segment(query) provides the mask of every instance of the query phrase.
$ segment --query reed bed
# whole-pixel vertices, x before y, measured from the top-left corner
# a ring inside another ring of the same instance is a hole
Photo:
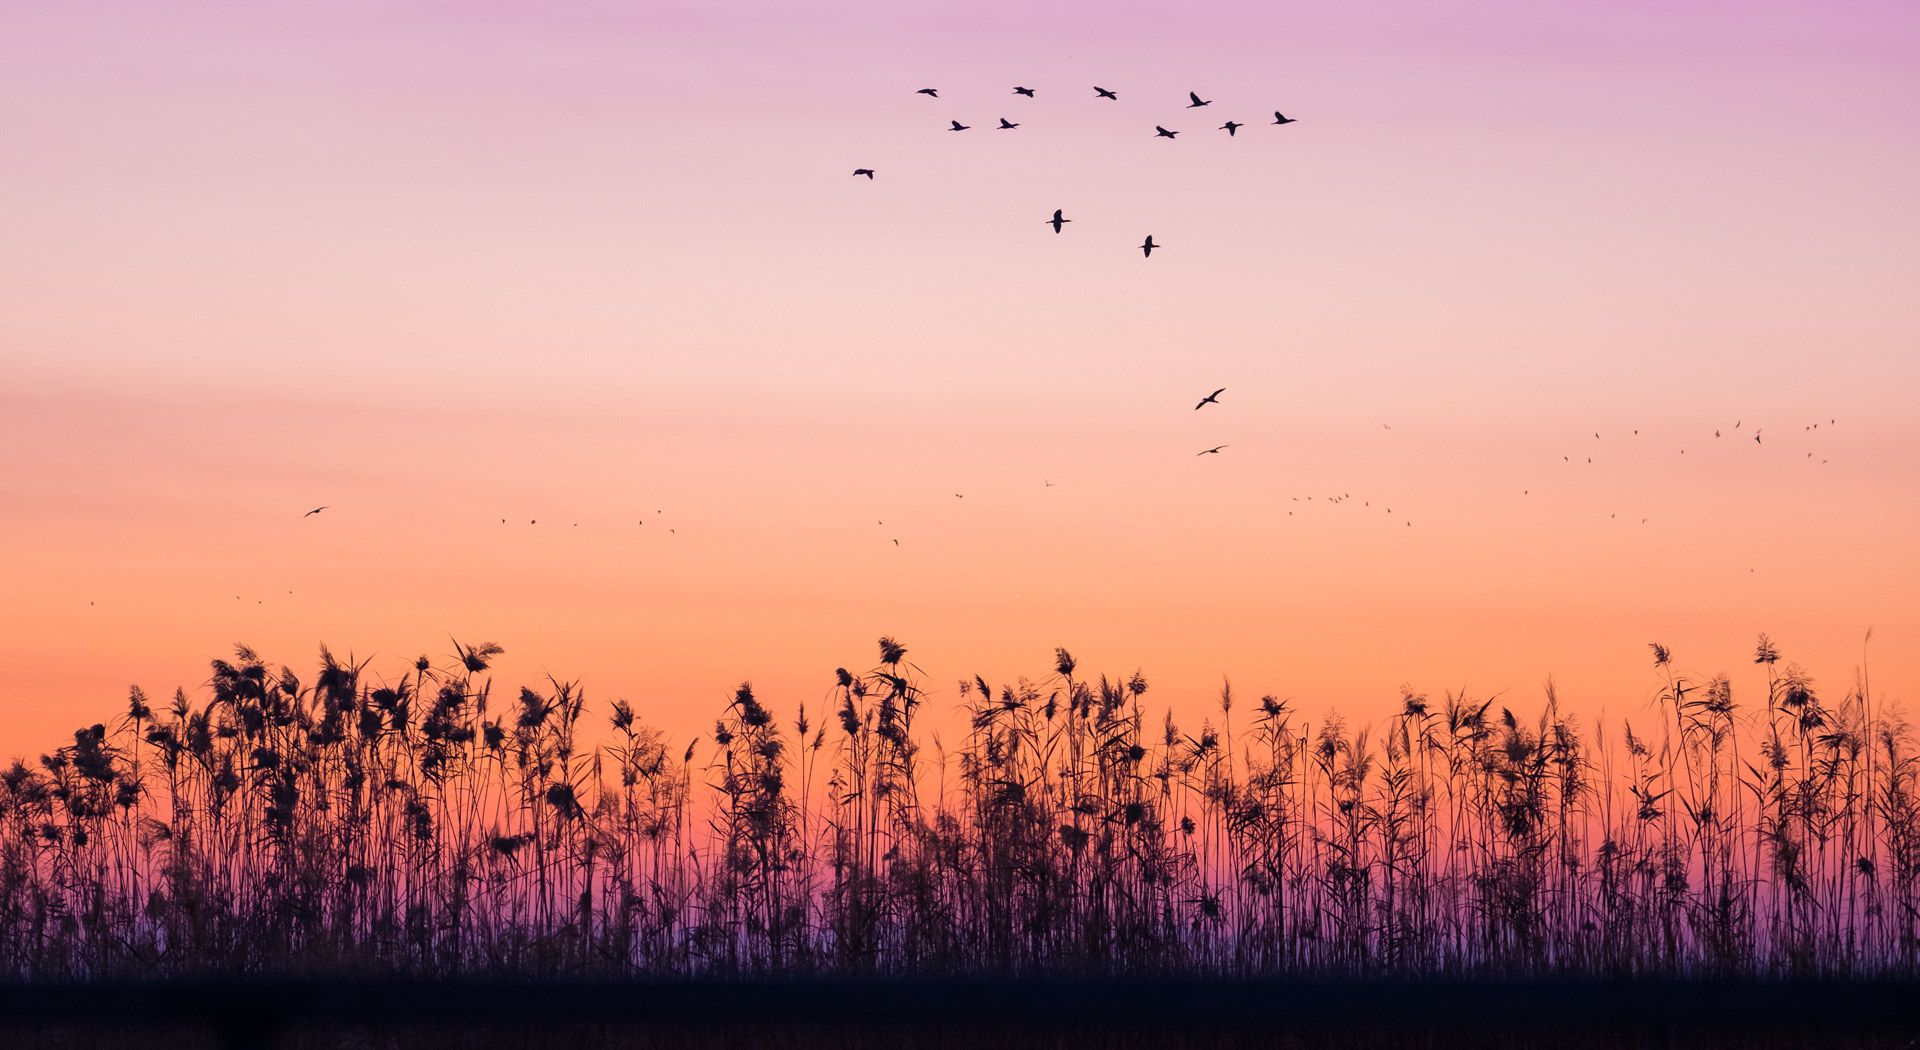
[[[671,743],[621,700],[592,708],[577,684],[552,680],[502,699],[489,678],[498,646],[464,646],[385,678],[323,649],[311,680],[243,648],[214,664],[204,695],[155,704],[136,687],[118,718],[77,730],[70,744],[0,773],[0,973],[19,981],[275,973],[646,977],[1120,975],[1909,977],[1915,973],[1920,916],[1920,766],[1907,724],[1872,698],[1865,673],[1832,697],[1761,637],[1749,675],[1765,693],[1740,703],[1727,676],[1692,680],[1652,646],[1653,701],[1603,726],[1564,715],[1551,687],[1530,715],[1483,697],[1403,695],[1395,715],[1365,729],[1328,717],[1311,725],[1291,702],[1268,695],[1244,704],[1228,687],[1197,726],[1151,710],[1144,678],[1086,675],[1063,649],[1045,677],[996,686],[980,678],[958,684],[950,743],[918,728],[929,694],[901,644],[883,638],[872,669],[836,672],[825,702],[783,717],[743,684],[699,739]]]

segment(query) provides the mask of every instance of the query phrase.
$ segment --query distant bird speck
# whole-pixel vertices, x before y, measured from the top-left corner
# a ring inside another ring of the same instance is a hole
[[[303,514],[303,517],[316,515],[328,508],[329,505],[324,505],[315,508]]]
[[[1280,112],[1275,110],[1274,115],[1276,119],[1272,123],[1275,125],[1283,125],[1295,122],[1295,118],[1287,118]]]
[[[864,176],[871,180],[873,179],[875,173],[873,169],[865,168],[856,168],[852,173],[853,176]]]
[[[1098,97],[1113,100],[1117,100],[1117,94],[1114,92],[1096,85],[1094,88]]]
[[[1218,397],[1227,388],[1219,388],[1199,401],[1195,407],[1195,411],[1199,410],[1209,403],[1218,404]]]
[[[1157,137],[1165,137],[1171,139],[1175,138],[1179,132],[1175,131],[1171,131],[1160,126],[1156,125],[1155,128]]]
[[[1061,232],[1063,225],[1072,221],[1063,217],[1063,209],[1056,209],[1053,213],[1052,218],[1045,223],[1052,225],[1056,234]]]
[[[1155,243],[1150,233],[1141,246],[1144,257],[1150,257],[1154,249],[1161,246]]]
[[[1020,126],[1018,123],[1008,121],[1004,118],[999,118],[999,129],[1006,130],[1014,129]]]
[[[915,92],[915,93],[937,98],[938,96],[938,90],[934,88],[922,88]]]
[[[962,124],[956,120],[949,121],[951,125],[950,130],[955,132],[969,130],[970,126]]]
[[[1195,455],[1202,456],[1209,454],[1219,454],[1228,445],[1222,445],[1204,450]]]
[[[1190,102],[1187,108],[1197,108],[1206,106],[1211,104],[1209,100],[1203,100],[1194,92],[1189,93]]]
[[[1220,126],[1220,129],[1228,131],[1230,137],[1234,137],[1237,131],[1237,128],[1245,125],[1231,120]]]
[[[1025,87],[1017,86],[1013,89],[1013,93],[1029,97],[1034,97],[1035,93],[1033,89]]]

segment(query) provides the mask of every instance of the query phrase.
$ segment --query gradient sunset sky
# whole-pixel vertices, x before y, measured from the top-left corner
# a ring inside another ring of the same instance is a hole
[[[502,684],[571,677],[680,734],[699,730],[742,678],[788,714],[895,634],[948,705],[957,677],[1043,675],[1058,644],[1093,671],[1145,671],[1157,700],[1203,709],[1221,679],[1364,720],[1396,707],[1399,687],[1504,692],[1530,707],[1549,674],[1580,711],[1634,714],[1652,690],[1646,642],[1665,642],[1689,671],[1735,671],[1738,699],[1758,703],[1747,653],[1762,630],[1837,694],[1867,653],[1880,696],[1920,700],[1920,61],[1920,10],[1909,3],[1286,4],[126,3],[9,1],[0,10],[0,753],[34,752],[119,709],[127,686],[194,688],[237,641],[306,672],[321,641],[392,670],[460,640],[503,643]],[[1058,237],[1041,223],[1057,207],[1076,222]]]

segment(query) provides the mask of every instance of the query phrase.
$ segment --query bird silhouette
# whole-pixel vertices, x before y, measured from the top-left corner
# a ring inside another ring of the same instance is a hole
[[[931,88],[923,88],[916,91],[917,94],[921,94],[936,98],[938,97],[938,93],[937,89]]]
[[[1154,249],[1161,246],[1154,243],[1152,236],[1149,234],[1141,246],[1144,257],[1150,257]]]
[[[864,176],[872,180],[875,173],[873,169],[865,168],[856,168],[851,174],[856,177]]]
[[[1155,129],[1157,137],[1165,137],[1171,139],[1176,137],[1179,132],[1175,131],[1171,131],[1160,126],[1156,125]]]
[[[1201,456],[1209,454],[1217,454],[1228,445],[1220,445],[1195,454]]]
[[[1096,91],[1097,97],[1112,100],[1117,100],[1117,94],[1107,89],[1098,86],[1094,86],[1094,90]]]
[[[1034,89],[1017,86],[1013,90],[1014,93],[1028,97],[1034,97],[1035,93]]]
[[[329,507],[331,505],[324,505],[315,508],[303,514],[303,517],[316,515]]]
[[[1190,104],[1187,108],[1197,108],[1206,106],[1211,104],[1209,100],[1203,100],[1194,92],[1189,92]]]
[[[1295,118],[1287,118],[1280,111],[1275,111],[1274,115],[1276,119],[1272,123],[1275,125],[1283,125],[1295,122]]]
[[[961,131],[968,130],[971,126],[964,125],[955,120],[949,122],[951,123],[950,131]]]
[[[1051,224],[1056,234],[1060,233],[1064,224],[1069,223],[1074,220],[1064,218],[1062,214],[1062,209],[1056,209],[1051,219],[1046,221],[1046,224]]]
[[[1000,118],[999,123],[999,129],[1004,130],[1018,128],[1020,124],[1008,121],[1004,118]]]
[[[1196,412],[1209,403],[1219,404],[1217,398],[1227,388],[1219,388],[1202,399],[1196,404],[1195,408]]]
[[[1230,137],[1234,137],[1238,128],[1244,124],[1230,120],[1219,128],[1228,131]]]

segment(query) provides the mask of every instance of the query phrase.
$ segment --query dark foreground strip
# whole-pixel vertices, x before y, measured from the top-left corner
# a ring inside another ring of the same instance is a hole
[[[1920,982],[1696,980],[1542,981],[1125,979],[1067,980],[1047,978],[990,980],[548,981],[455,981],[279,979],[0,984],[0,1027],[44,1024],[323,1027],[339,1023],[476,1023],[556,1020],[688,1024],[725,1023],[834,1024],[896,1023],[1192,1026],[1513,1023],[1559,1028],[1583,1026],[1758,1028],[1814,1022],[1829,1030],[1920,1032]]]

